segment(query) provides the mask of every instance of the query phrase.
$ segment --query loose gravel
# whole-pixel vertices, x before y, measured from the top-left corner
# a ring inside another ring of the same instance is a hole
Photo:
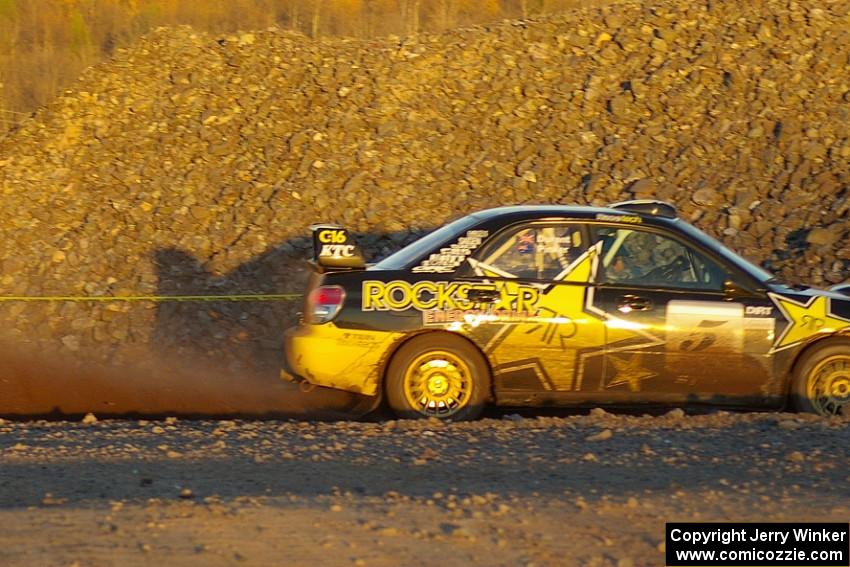
[[[454,565],[659,565],[663,560],[664,521],[789,521],[793,520],[846,521],[850,514],[849,421],[792,414],[723,412],[690,416],[678,409],[658,416],[609,413],[597,408],[586,415],[533,416],[506,413],[472,423],[447,424],[435,421],[333,422],[266,421],[100,420],[93,416],[81,422],[0,422],[0,524],[0,565],[216,565],[285,563],[295,565]]]

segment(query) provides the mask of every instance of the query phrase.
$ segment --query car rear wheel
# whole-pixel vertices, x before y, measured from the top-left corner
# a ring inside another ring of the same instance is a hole
[[[457,420],[471,420],[479,416],[487,399],[490,388],[490,376],[487,364],[480,352],[472,345],[462,338],[442,333],[434,333],[413,339],[401,346],[392,359],[387,370],[385,386],[389,406],[401,418],[435,418]]]
[[[830,339],[806,353],[796,366],[792,392],[796,408],[801,411],[827,416],[840,415],[850,416],[850,339]]]

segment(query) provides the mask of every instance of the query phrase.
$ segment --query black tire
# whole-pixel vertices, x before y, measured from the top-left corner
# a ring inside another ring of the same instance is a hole
[[[463,338],[446,333],[430,333],[412,339],[400,347],[389,363],[385,377],[385,389],[387,402],[397,416],[406,419],[421,419],[433,417],[456,421],[472,420],[480,415],[490,395],[490,371],[484,357],[473,345]],[[418,404],[414,401],[418,390],[414,385],[420,380],[429,384],[435,381],[438,393],[445,380],[446,394],[436,394],[427,386],[422,387],[422,401]],[[426,400],[437,402],[432,407]],[[455,389],[451,384],[459,384]]]
[[[850,340],[843,338],[832,338],[821,341],[805,352],[795,365],[791,393],[793,405],[798,411],[826,416],[850,414]],[[827,396],[826,389],[832,393]]]

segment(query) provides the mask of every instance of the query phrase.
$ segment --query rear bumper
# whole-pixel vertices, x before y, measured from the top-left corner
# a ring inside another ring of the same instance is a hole
[[[288,358],[284,352],[281,363],[281,367],[279,370],[279,375],[280,379],[284,381],[291,382],[299,383],[305,381],[302,377],[297,375],[291,368],[288,363]]]
[[[401,335],[397,333],[340,329],[331,322],[319,325],[303,324],[289,329],[285,332],[284,341],[285,359],[280,378],[298,381],[303,380],[316,385],[344,390],[366,395],[377,395],[382,366],[392,346]]]

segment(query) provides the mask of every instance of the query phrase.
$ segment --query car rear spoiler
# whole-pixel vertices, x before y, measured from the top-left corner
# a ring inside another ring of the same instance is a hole
[[[319,272],[364,269],[366,264],[363,255],[359,248],[354,242],[348,230],[338,225],[328,224],[317,224],[310,226],[313,237],[313,258],[311,262]]]

